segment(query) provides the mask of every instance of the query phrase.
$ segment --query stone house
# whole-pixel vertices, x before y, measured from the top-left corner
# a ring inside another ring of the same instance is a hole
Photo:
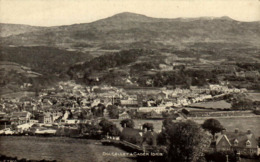
[[[227,132],[224,130],[219,134],[216,135],[216,151],[234,151],[238,152],[242,155],[254,155],[254,154],[258,155],[259,153],[259,151],[258,142],[253,133],[249,130],[246,132],[241,132],[237,129],[233,132]]]
[[[12,121],[18,124],[23,124],[28,123],[30,122],[31,114],[32,113],[25,111],[21,111],[23,112],[13,112],[11,116],[11,121]]]

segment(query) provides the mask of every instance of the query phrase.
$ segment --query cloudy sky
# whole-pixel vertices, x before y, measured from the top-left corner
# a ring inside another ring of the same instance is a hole
[[[85,23],[108,17],[121,12],[132,12],[147,15],[145,16],[164,18],[172,18],[183,17],[187,18],[192,17],[215,17],[228,16],[236,20],[245,21],[260,21],[260,0],[0,0],[0,22],[3,23],[25,24],[41,26],[48,26],[65,25],[77,23]]]

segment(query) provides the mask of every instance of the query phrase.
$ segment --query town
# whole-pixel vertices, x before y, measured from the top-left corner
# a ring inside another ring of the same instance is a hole
[[[27,1],[13,1],[1,0],[0,33],[0,161],[9,162],[65,162],[136,162],[256,162],[260,160],[260,32],[259,2],[253,1],[228,2],[213,0],[205,3],[201,0],[187,1],[171,0],[158,2],[153,0],[137,1],[100,0],[96,1],[83,0],[71,1],[67,0],[45,1],[41,0]]]
[[[55,86],[47,89],[43,89],[32,96],[26,96],[18,98],[1,98],[0,120],[1,126],[0,135],[25,136],[53,136],[78,138],[97,139],[101,140],[103,144],[120,144],[126,147],[134,150],[143,151],[153,150],[155,146],[159,147],[163,147],[162,137],[160,138],[167,129],[165,123],[168,120],[174,123],[193,121],[202,125],[208,120],[219,120],[223,119],[230,120],[234,119],[239,120],[251,118],[255,118],[259,121],[259,101],[255,101],[251,103],[247,102],[243,104],[243,108],[239,108],[236,103],[242,102],[236,98],[246,93],[250,93],[247,89],[229,88],[226,83],[218,84],[210,84],[202,87],[192,86],[188,89],[178,88],[172,89],[167,87],[159,88],[150,87],[136,88],[121,88],[103,85],[95,86],[84,86],[79,84],[73,81],[61,81]],[[233,126],[226,127],[225,123],[221,123],[223,128],[214,132],[210,147],[213,152],[234,150],[242,156],[251,158],[259,156],[259,130],[256,125],[255,129],[246,129],[240,131],[237,127]]]

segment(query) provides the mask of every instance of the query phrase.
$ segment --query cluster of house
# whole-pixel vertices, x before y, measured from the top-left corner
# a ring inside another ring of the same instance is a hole
[[[160,70],[165,71],[171,71],[179,67],[180,66],[185,66],[187,70],[188,69],[196,69],[201,70],[199,69],[214,70],[219,70],[223,72],[223,74],[230,75],[228,76],[233,76],[241,78],[252,78],[259,77],[260,75],[259,71],[255,70],[245,71],[241,71],[237,68],[236,63],[236,62],[231,61],[227,61],[223,59],[221,60],[215,60],[213,61],[207,60],[200,58],[199,59],[195,58],[180,58],[176,56],[170,56],[172,57],[167,57],[165,60],[165,64],[159,64],[159,66]]]
[[[228,88],[227,86],[223,85],[210,85],[206,87],[203,87],[191,86],[190,89],[183,89],[177,88],[173,90],[163,90],[159,93],[152,96],[153,101],[154,100],[161,100],[163,101],[161,105],[165,106],[169,106],[180,107],[190,105],[190,104],[204,101],[216,98],[216,96],[212,96],[210,93],[213,91],[223,95],[233,93],[242,93],[246,92],[246,89]]]
[[[213,140],[213,145],[211,145],[212,149],[217,152],[222,151],[232,151],[238,153],[236,154],[245,155],[258,155],[260,154],[259,143],[254,134],[251,130],[249,130],[245,132],[240,131],[236,128],[234,132],[227,132],[226,130],[222,130],[221,132],[216,134],[214,139]],[[151,130],[148,130],[145,128],[138,129],[134,128],[130,128],[124,127],[122,131],[121,139],[125,140],[129,142],[134,143],[137,145],[144,146],[150,145],[155,146],[157,145],[157,133]]]
[[[0,117],[0,121],[2,125],[6,123],[17,124],[15,125],[20,125],[28,123],[43,123],[48,124],[53,123],[58,119],[63,116],[63,113],[59,111],[52,111],[44,112],[40,111],[32,113],[27,111],[20,111],[18,112],[13,112],[10,114],[8,114],[1,112]]]
[[[5,99],[1,98],[0,111],[10,114],[14,112],[27,111],[32,113],[39,112],[43,112],[45,119],[45,123],[49,121],[53,117],[52,121],[56,120],[55,118],[56,114],[53,112],[60,112],[69,108],[73,111],[79,109],[88,110],[87,113],[92,108],[101,104],[106,107],[109,105],[116,105],[120,108],[135,108],[139,112],[153,112],[160,114],[166,111],[170,107],[180,107],[189,105],[200,102],[209,100],[215,97],[211,95],[212,90],[219,93],[217,94],[241,93],[246,91],[246,89],[229,88],[225,85],[210,85],[202,87],[192,86],[188,89],[183,89],[179,88],[173,89],[162,88],[154,93],[141,95],[137,94],[129,95],[125,89],[108,86],[99,86],[85,87],[72,81],[61,82],[55,87],[49,89],[45,89],[41,92],[40,92],[38,97],[27,97],[19,99]],[[118,115],[121,119],[129,117],[129,115],[123,111]]]
[[[158,134],[155,132],[146,128],[137,129],[135,128],[130,128],[124,127],[121,134],[121,139],[134,144],[144,146],[142,147],[149,146],[149,145],[156,146],[157,144],[157,138]]]
[[[119,109],[119,119],[131,118],[128,110],[135,110],[135,112],[143,114],[148,113],[153,114],[154,117],[162,116],[162,112],[168,112],[171,107],[180,107],[203,101],[209,100],[215,97],[211,95],[211,91],[216,91],[221,94],[236,93],[244,92],[246,90],[230,88],[224,85],[209,85],[206,87],[199,87],[193,86],[188,89],[180,89],[182,88],[170,89],[164,88],[154,91],[154,93],[147,94],[129,93],[124,89],[104,85],[100,86],[85,87],[72,81],[60,82],[56,87],[45,89],[39,93],[39,96],[27,97],[18,99],[2,98],[0,104],[0,111],[4,117],[0,119],[2,123],[10,123],[10,121],[19,125],[30,122],[30,123],[35,122],[43,123],[47,124],[57,122],[61,122],[69,124],[75,124],[81,122],[82,118],[88,117],[89,120],[94,114],[93,109],[98,109],[103,106],[106,110],[102,110],[102,116],[109,118],[108,112],[106,108],[110,105],[116,105]],[[84,116],[82,117],[82,112],[84,112]],[[67,117],[71,115],[74,117]]]
[[[123,129],[122,129],[120,137],[118,136],[113,136],[109,135],[109,132],[105,137],[105,139],[110,140],[118,141],[119,140],[123,141],[127,146],[134,146],[131,148],[136,148],[145,149],[149,147],[150,146],[157,146],[157,141],[158,133],[154,131],[143,126],[142,125],[140,129],[138,128],[134,128],[126,127],[126,125],[124,125]]]
[[[237,77],[244,78],[250,78],[259,77],[260,75],[258,71],[238,71],[240,72],[235,72],[235,76]]]
[[[234,130],[236,131],[230,132],[226,132],[228,131],[224,130],[220,133],[216,134],[215,143],[215,147],[216,151],[234,151],[240,154],[247,155],[258,155],[260,154],[260,150],[258,144],[258,142],[253,133],[250,129],[246,132],[242,132],[237,129]]]
[[[16,111],[9,113],[0,112],[0,120],[1,130],[8,126],[11,127],[11,124],[15,123],[19,129],[26,129],[35,123],[39,123],[48,124],[58,123],[62,125],[76,125],[83,121],[79,117],[82,109],[74,108],[72,112],[68,111],[62,112],[63,111],[49,110],[47,111],[35,110],[31,112],[27,111]],[[229,132],[223,131],[215,136],[215,145],[214,149],[217,151],[227,151],[229,150],[239,152],[240,154],[251,155],[255,154],[259,156],[259,151],[258,142],[255,137],[253,133],[249,130],[246,132],[241,132],[237,129],[233,132]],[[140,129],[132,128],[127,128],[123,128],[121,138],[126,141],[133,143],[133,139],[135,140],[134,143],[142,146],[147,145],[156,145],[157,133],[154,131],[148,130],[144,128]],[[158,114],[167,111],[167,107],[158,105],[156,106],[156,102],[153,100],[148,100],[145,107],[138,107],[138,112],[154,112]],[[123,101],[122,104],[128,105],[133,105],[138,104],[136,96],[132,95],[127,98],[128,99],[118,97],[113,98],[111,102],[115,104],[119,101]],[[179,113],[176,113],[176,117],[173,121],[182,121],[187,119]],[[125,111],[119,115],[119,119],[123,119],[130,118],[129,114]],[[69,117],[71,112],[73,114],[73,118],[71,120]],[[107,112],[105,108],[104,116],[107,116]],[[84,123],[88,122],[85,119]],[[39,129],[38,132],[42,132]],[[92,120],[87,120],[90,122]]]

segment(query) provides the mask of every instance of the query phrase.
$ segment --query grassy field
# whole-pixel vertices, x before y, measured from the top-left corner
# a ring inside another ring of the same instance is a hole
[[[260,135],[260,117],[249,117],[251,118],[243,117],[240,117],[236,118],[214,118],[218,120],[219,120],[222,125],[228,130],[226,131],[233,131],[237,128],[241,131],[247,131],[249,128],[254,133],[256,137],[259,137]],[[159,132],[161,130],[162,126],[162,121],[164,120],[134,120],[136,129],[137,128],[140,128],[140,126],[147,122],[152,123],[153,123],[155,132]],[[199,124],[202,124],[204,121],[204,119],[195,119],[197,120],[193,120]],[[121,131],[122,129],[122,128],[120,124],[120,121],[117,121],[116,124]]]
[[[253,100],[254,101],[260,101],[260,93],[247,93],[249,97],[248,98]]]
[[[189,105],[192,107],[197,107],[209,109],[229,109],[231,108],[231,104],[226,102],[227,101],[222,100],[220,101],[216,101],[206,102],[196,103]]]
[[[108,153],[122,153],[126,152],[116,147],[110,146],[105,146],[94,140],[78,139],[67,138],[59,137],[30,137],[32,136],[24,137],[10,137],[2,136],[0,139],[0,154],[11,157],[16,157],[19,159],[25,158],[28,160],[43,160],[41,159],[50,160],[55,160],[65,162],[73,162],[71,161],[79,162],[84,161],[91,162],[107,162],[111,161],[124,162],[129,162],[134,161],[128,158],[117,156],[103,156],[103,152]]]
[[[257,139],[260,135],[260,117],[249,117],[251,118],[244,117],[240,117],[238,118],[215,118],[220,121],[221,124],[225,127],[227,131],[234,131],[237,127],[239,130],[240,131],[244,131],[244,132],[248,130],[249,128],[255,135]],[[194,120],[198,123],[201,124],[205,121],[203,120]]]
[[[17,99],[24,97],[28,97],[35,96],[35,93],[34,92],[22,91],[21,92],[17,92],[11,93],[1,94],[0,92],[0,97],[9,98],[19,98]]]

